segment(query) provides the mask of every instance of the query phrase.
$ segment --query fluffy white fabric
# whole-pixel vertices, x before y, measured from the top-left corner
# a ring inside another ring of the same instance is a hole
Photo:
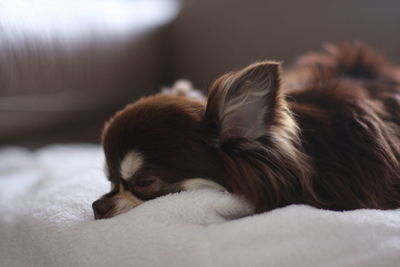
[[[102,152],[98,146],[86,145],[52,146],[33,152],[19,148],[3,148],[0,152],[0,266],[129,266],[287,266],[400,266],[400,210],[392,211],[362,210],[347,212],[335,212],[320,210],[305,206],[291,206],[260,215],[241,218],[249,212],[248,206],[242,201],[226,193],[215,191],[193,191],[170,195],[147,202],[129,212],[110,219],[94,221],[91,208],[91,202],[108,190],[109,185],[102,173]]]

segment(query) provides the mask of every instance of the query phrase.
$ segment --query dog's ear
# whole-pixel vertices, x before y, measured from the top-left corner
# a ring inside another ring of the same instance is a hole
[[[270,62],[266,61],[253,64],[239,71],[226,74],[215,81],[210,90],[208,100],[205,116],[206,122],[217,127],[219,134],[220,142],[232,138],[240,138],[255,139],[266,135],[266,130],[269,124],[273,123],[275,115],[281,107],[280,102],[284,100],[279,91],[280,83],[280,64],[275,62]]]

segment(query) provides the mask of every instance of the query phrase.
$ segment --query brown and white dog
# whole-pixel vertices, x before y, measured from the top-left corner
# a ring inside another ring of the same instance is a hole
[[[209,90],[207,104],[181,96],[159,95],[142,98],[116,113],[105,125],[102,138],[106,160],[106,174],[112,185],[111,191],[93,203],[95,218],[108,218],[129,210],[143,202],[169,193],[205,187],[221,189],[243,196],[253,205],[256,213],[267,211],[290,204],[306,204],[325,209],[346,210],[361,208],[390,209],[400,207],[400,71],[362,44],[342,44],[337,46],[329,45],[324,53],[314,53],[303,56],[292,70],[281,76],[279,63],[267,61],[253,64],[241,70],[228,73],[216,80]]]

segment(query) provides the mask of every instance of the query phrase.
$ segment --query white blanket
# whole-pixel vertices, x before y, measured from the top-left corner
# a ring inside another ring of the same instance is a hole
[[[400,210],[392,211],[362,210],[347,212],[336,212],[320,210],[305,206],[291,206],[260,215],[245,217],[249,210],[244,202],[226,193],[214,191],[195,191],[165,196],[145,203],[129,212],[110,219],[94,221],[91,207],[91,202],[108,190],[109,185],[101,171],[103,157],[100,147],[92,145],[73,145],[67,146],[52,146],[33,152],[19,148],[5,148],[0,151],[0,266],[152,266],[321,266],[400,266]]]

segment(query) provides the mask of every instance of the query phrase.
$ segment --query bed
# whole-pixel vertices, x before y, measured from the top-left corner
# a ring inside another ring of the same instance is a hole
[[[102,172],[103,154],[99,146],[90,144],[69,145],[53,145],[32,151],[18,147],[3,147],[0,152],[0,266],[195,266],[400,266],[400,210],[385,211],[373,210],[360,210],[344,212],[335,212],[299,205],[294,205],[257,215],[249,216],[250,209],[244,200],[223,192],[210,190],[189,191],[165,196],[145,203],[131,211],[113,218],[94,221],[91,203],[110,188]]]

